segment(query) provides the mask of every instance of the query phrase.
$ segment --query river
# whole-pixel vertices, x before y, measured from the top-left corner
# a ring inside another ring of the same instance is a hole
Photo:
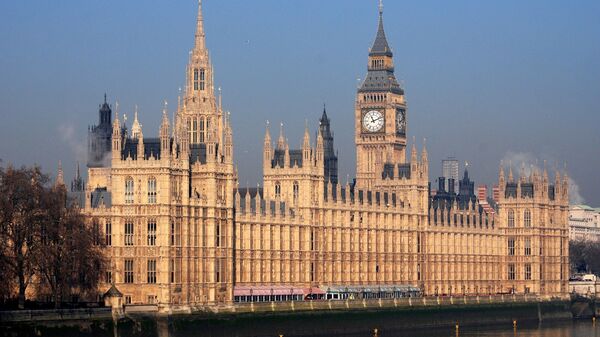
[[[578,321],[547,321],[540,324],[517,324],[515,329],[510,321],[507,325],[459,327],[457,332],[455,327],[437,328],[405,329],[394,326],[392,321],[387,327],[384,321],[378,321],[376,325],[367,322],[355,324],[350,327],[339,324],[344,321],[331,320],[326,322],[305,318],[280,321],[263,320],[216,322],[198,321],[186,319],[170,320],[165,319],[138,321],[134,323],[122,324],[116,329],[110,324],[103,324],[91,326],[85,323],[68,327],[44,327],[16,329],[9,329],[0,332],[0,336],[24,336],[73,337],[77,336],[118,337],[277,337],[281,336],[288,337],[343,337],[455,337],[470,337],[474,336],[497,337],[600,337],[600,324],[594,324],[592,320]]]

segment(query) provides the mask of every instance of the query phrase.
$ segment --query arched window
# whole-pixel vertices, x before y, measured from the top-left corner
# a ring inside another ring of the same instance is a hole
[[[299,196],[299,184],[296,180],[293,185],[293,197],[294,203],[297,203]]]
[[[204,91],[205,89],[205,80],[206,74],[205,76],[205,71],[204,69],[200,69],[200,82],[199,86],[201,91]]]
[[[125,203],[128,204],[132,204],[134,201],[134,183],[133,179],[134,178],[128,177],[125,182]]]
[[[280,182],[276,182],[275,185],[275,196],[276,198],[281,197],[281,186]]]
[[[155,178],[151,176],[148,181],[148,203],[151,204],[156,204],[157,200],[157,182]]]
[[[204,143],[205,141],[205,118],[203,117],[200,118],[199,129],[199,143]]]
[[[524,212],[524,227],[528,228],[531,227],[531,211],[528,209],[527,208]]]
[[[514,210],[510,209],[509,211],[508,209],[508,227],[513,228],[515,227],[515,217]]]
[[[198,91],[199,89],[199,71],[198,69],[194,69],[193,82],[193,86],[195,91]]]

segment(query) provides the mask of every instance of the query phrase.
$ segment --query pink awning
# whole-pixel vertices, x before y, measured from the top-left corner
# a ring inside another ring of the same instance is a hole
[[[244,286],[234,287],[234,296],[269,296],[273,295],[275,296],[279,295],[283,296],[288,295],[303,295],[305,294],[302,288],[279,286],[272,286],[274,287],[266,286],[254,286],[250,287]]]

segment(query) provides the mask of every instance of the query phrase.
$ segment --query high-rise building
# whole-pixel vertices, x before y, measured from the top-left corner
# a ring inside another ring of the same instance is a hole
[[[459,187],[459,163],[457,159],[453,157],[450,157],[442,161],[442,176],[446,179],[446,183],[445,187],[446,191],[455,190],[453,191],[458,191]],[[450,186],[451,183],[454,186]]]

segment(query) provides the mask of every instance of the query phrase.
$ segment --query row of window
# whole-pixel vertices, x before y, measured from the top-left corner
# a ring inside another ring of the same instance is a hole
[[[134,188],[134,181],[132,177],[128,177],[125,182],[125,204],[133,204],[134,202],[135,189]],[[156,179],[152,177],[152,178],[148,179],[148,200],[147,198],[149,204],[157,204],[157,183]]]
[[[124,283],[130,284],[134,283],[135,279],[134,266],[134,260],[130,259],[124,259],[124,268],[123,279]],[[149,284],[157,284],[157,263],[155,259],[147,259],[147,273],[146,282]],[[171,259],[169,267],[169,279],[170,283],[178,283],[179,281],[178,271],[179,271],[177,262],[175,259]],[[113,283],[112,272],[108,270],[105,275],[105,279],[106,283]]]
[[[508,267],[508,280],[516,280],[516,268],[515,264],[509,264]],[[532,268],[531,264],[525,264],[524,273],[524,279],[527,280],[532,280]]]
[[[531,227],[531,212],[529,209],[525,209],[523,217],[524,221],[524,227],[527,228]],[[509,208],[508,213],[508,227],[513,228],[515,227],[515,211]]]
[[[180,246],[182,241],[181,238],[181,224],[177,221],[172,221],[170,228],[170,246]],[[157,225],[156,220],[152,219],[147,222],[147,246],[156,246],[157,242]],[[134,246],[135,244],[134,222],[129,221],[124,224],[124,246]],[[215,227],[215,247],[221,247],[223,238],[222,231],[222,226],[219,222]],[[112,224],[108,221],[105,225],[105,242],[106,246],[112,246]]]
[[[515,250],[516,245],[515,242],[516,242],[515,238],[509,238],[508,241],[508,255],[510,256],[514,256],[515,254],[516,248]],[[531,256],[532,249],[531,248],[531,239],[527,238],[524,243],[524,255],[527,256]]]
[[[188,136],[191,144],[196,144],[205,142],[208,136],[208,131],[210,130],[211,120],[212,119],[208,118],[200,117],[199,119],[193,118],[187,118]]]
[[[205,82],[206,74],[205,69],[194,69],[194,73],[193,86],[195,91],[199,91],[197,90],[204,91],[205,89]]]
[[[299,184],[296,180],[293,184],[293,197],[294,203],[298,200],[299,194],[300,189]],[[281,190],[282,192],[281,185],[281,184],[278,180],[275,184],[275,197],[281,197]]]

